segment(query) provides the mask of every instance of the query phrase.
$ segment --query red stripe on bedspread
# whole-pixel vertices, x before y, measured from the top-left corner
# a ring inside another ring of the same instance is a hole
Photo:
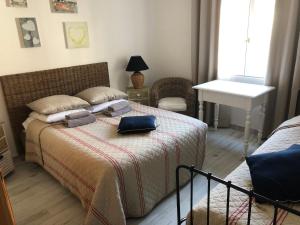
[[[173,138],[174,142],[175,140],[176,156],[176,160],[178,166],[180,163],[180,152],[181,152],[177,139],[178,137],[176,135],[169,132],[157,130],[155,131],[158,132]],[[119,123],[120,121],[116,118],[121,118],[121,116],[116,117],[110,118],[112,119]],[[133,110],[131,111],[135,111],[144,115],[146,115],[146,113],[142,113],[142,112],[135,110]],[[113,123],[110,123],[104,120],[100,120],[108,124],[112,124]],[[115,125],[117,126],[117,124],[113,124]]]
[[[95,207],[91,206],[91,211],[95,217],[99,220],[104,224],[106,225],[110,225],[110,224],[106,217],[99,212]]]
[[[285,218],[287,215],[289,213],[283,210],[282,209],[280,213],[282,214],[278,216],[277,219],[277,223],[278,225],[282,224],[285,219]],[[273,224],[273,220],[272,223],[270,224]],[[280,222],[281,220],[281,224]]]
[[[276,224],[278,224],[278,223],[284,215],[285,213],[285,211],[281,209],[280,210],[279,208],[278,213],[276,220]],[[273,225],[273,218],[272,218],[269,224],[269,225]]]
[[[278,225],[282,225],[285,220],[287,217],[289,213],[286,211],[281,209],[279,210],[280,214],[277,218],[277,220],[276,220]],[[273,223],[273,219],[270,223],[270,225],[274,224]],[[288,207],[293,207],[290,205],[288,205]]]
[[[168,153],[167,146],[162,140],[157,137],[152,137],[150,136],[149,138],[157,142],[163,146],[162,148],[164,152],[165,166],[165,194],[168,194],[169,186],[169,170],[170,166],[169,165],[169,158]]]
[[[230,225],[237,225],[238,222],[247,211],[248,213],[248,200],[246,200],[238,209],[237,213],[230,221]],[[279,212],[276,221],[278,225],[281,225],[283,223],[286,218],[288,214],[288,212],[284,210],[280,209],[279,208]],[[273,223],[273,217],[269,224],[270,225],[274,224]],[[254,202],[254,199],[253,200]]]
[[[95,216],[98,220],[100,220],[103,224],[107,225],[111,225],[110,224],[106,217],[103,215],[95,208],[91,205],[91,201],[81,195],[80,191],[77,186],[76,186],[70,181],[65,177],[58,171],[49,165],[48,166],[45,162],[44,166],[50,170],[58,177],[61,179],[70,186],[73,190],[74,191],[79,195],[81,199],[83,199],[86,204],[87,207],[90,208],[91,211]]]
[[[248,210],[248,202],[247,200],[247,204],[244,205],[236,217],[234,221],[233,220],[231,224],[236,225],[237,225],[238,222],[242,217]]]
[[[77,127],[76,130],[94,139],[104,143],[107,145],[116,149],[127,154],[132,160],[134,165],[136,176],[137,184],[139,192],[139,198],[140,202],[141,214],[143,215],[145,211],[145,204],[143,190],[143,185],[141,175],[141,171],[137,157],[133,153],[126,149],[111,143],[110,142],[87,131]]]
[[[248,200],[247,199],[243,202],[242,203],[230,216],[229,219],[229,224],[232,225],[235,221],[236,219],[240,214],[244,208],[245,206],[246,208]]]
[[[196,157],[195,162],[196,164],[194,165],[198,166],[199,164],[199,149],[200,145],[199,147],[200,143],[201,133],[199,129],[196,129],[197,131],[196,130],[198,138],[197,141],[197,146],[198,148],[196,150]]]
[[[177,139],[178,138],[177,135],[173,134],[169,132],[162,131],[156,130],[156,132],[160,133],[173,137],[174,142],[175,140],[176,156],[176,160],[178,166],[180,163],[181,150]]]
[[[44,153],[53,160],[59,164],[66,170],[69,172],[76,178],[85,186],[93,192],[95,191],[95,187],[94,187],[91,185],[90,185],[84,180],[76,173],[68,167],[61,161],[48,152],[44,150],[41,152]]]
[[[65,177],[58,171],[51,166],[46,163],[43,165],[50,170],[58,177],[61,179],[66,183],[68,183],[68,184],[73,190],[77,192],[77,193],[80,197],[80,198],[84,200],[84,201],[87,205],[88,207],[91,203],[91,201],[81,195],[80,191],[77,186],[76,186]]]
[[[186,124],[191,126],[195,128],[196,128],[197,136],[197,146],[199,147],[201,134],[199,128],[194,124],[188,121],[176,118],[163,115],[159,112],[156,110],[152,110],[153,115],[157,116],[158,117],[172,120]],[[148,115],[150,113],[141,109],[134,108],[133,111],[135,111],[144,115]],[[195,165],[198,165],[199,161],[199,149],[198,147],[197,149],[195,161]]]
[[[176,161],[178,166],[180,163],[180,158],[181,152],[179,144],[177,138],[178,138],[177,135],[170,132],[163,131],[157,130],[156,131],[156,132],[161,133],[167,136],[172,137],[175,142],[176,156]],[[111,118],[112,119],[119,123],[120,122],[118,118],[122,118],[121,117],[122,116]],[[118,124],[109,123],[103,120],[102,121],[108,124],[112,124],[117,126]]]
[[[283,216],[281,223],[280,221],[278,225],[282,225],[287,217],[289,213],[286,211],[285,212],[283,215]]]
[[[124,180],[124,177],[122,169],[118,162],[112,157],[108,155],[99,149],[95,147],[76,137],[65,130],[61,128],[57,128],[57,130],[64,134],[78,143],[86,147],[90,150],[101,156],[102,156],[111,163],[115,170],[118,176],[121,188],[123,192],[123,195],[121,192],[122,201],[124,205],[124,209],[126,215],[128,210],[127,206],[126,193],[126,192]]]
[[[277,132],[281,130],[287,129],[291,128],[300,127],[300,123],[296,123],[294,124],[287,125],[281,126],[280,126],[273,131],[272,132],[269,136],[268,139],[270,137]]]
[[[159,143],[163,146],[162,150],[164,151],[165,167],[165,191],[166,195],[168,193],[169,185],[169,175],[168,177],[169,171],[169,158],[166,144],[160,139],[157,137],[155,137],[147,136],[147,138],[151,139]],[[104,119],[105,118],[97,118],[97,121],[101,121],[111,126],[117,126],[117,124]],[[114,118],[112,118],[114,121],[118,123],[119,121]],[[150,135],[153,135],[153,133],[150,133]]]
[[[149,111],[145,111],[139,107],[138,106],[140,105],[137,105],[137,107],[133,107],[135,112],[136,111],[144,114],[145,114],[145,113],[149,115],[149,112],[151,109],[151,114],[156,116],[160,116],[159,117],[168,119],[173,120],[187,124],[188,124],[196,128],[199,128],[196,125],[191,122],[188,121],[183,119],[180,119],[168,116],[162,115],[162,113],[157,110],[161,110],[162,109],[152,108],[151,107],[148,109]]]
[[[173,138],[175,142],[176,154],[176,160],[178,166],[180,163],[180,156],[181,152],[179,144],[177,138],[178,138],[176,134],[171,134],[173,133],[157,130],[156,131],[156,132],[161,133],[165,135],[169,136]],[[105,123],[111,125],[118,126],[117,122],[118,123],[121,121],[117,118],[122,118],[120,117],[116,117],[112,118],[109,118],[115,121],[117,123],[115,124],[111,122],[109,122],[101,118],[98,118],[98,120],[100,120]]]

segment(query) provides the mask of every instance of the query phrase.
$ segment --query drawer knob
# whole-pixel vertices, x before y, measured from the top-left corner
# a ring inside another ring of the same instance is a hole
[[[142,95],[139,93],[137,93],[137,96],[140,97]]]

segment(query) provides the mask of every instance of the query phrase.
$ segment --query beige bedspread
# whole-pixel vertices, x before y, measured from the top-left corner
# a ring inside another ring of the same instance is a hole
[[[254,154],[257,154],[282,150],[287,148],[293,144],[300,144],[300,115],[283,123],[269,139],[261,146],[256,150]],[[210,225],[224,225],[226,216],[226,194],[227,189],[223,185],[219,185],[211,192],[211,204]],[[239,192],[232,190],[231,194],[230,211],[230,225],[241,225],[247,224],[248,200],[247,196]],[[258,204],[253,201],[252,215],[251,224],[258,225],[272,225],[273,213],[273,207],[266,204]],[[230,180],[235,184],[246,189],[250,190],[252,187],[250,173],[247,164],[244,162],[224,180]],[[194,225],[206,225],[206,199],[202,199],[198,205],[194,208]],[[280,209],[277,219],[277,225],[296,225],[300,224],[300,217],[290,214]],[[297,210],[300,210],[300,205],[288,205]]]
[[[146,215],[158,202],[175,189],[175,169],[178,164],[193,164],[201,168],[204,156],[207,126],[198,120],[174,113],[137,104],[130,102],[133,110],[125,116],[153,114],[157,117],[159,125],[158,129],[150,133],[143,134],[121,135],[117,134],[117,126],[121,117],[111,118],[98,114],[96,123],[74,128],[66,128],[62,125],[51,125],[35,120],[29,124],[26,137],[26,160],[38,163],[42,166],[80,199],[83,205],[88,211],[85,224],[122,225],[126,224],[126,217],[140,217]],[[183,178],[183,182],[187,181],[188,176]]]

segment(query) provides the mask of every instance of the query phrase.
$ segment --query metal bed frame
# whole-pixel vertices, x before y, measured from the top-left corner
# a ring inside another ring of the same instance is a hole
[[[252,199],[255,198],[259,199],[266,203],[272,204],[274,208],[273,221],[273,225],[277,224],[278,209],[281,209],[298,216],[300,216],[300,211],[291,208],[284,205],[278,201],[275,201],[263,196],[258,194],[251,190],[247,190],[235,185],[230,181],[225,181],[219,178],[214,176],[210,173],[207,173],[197,169],[193,166],[179,165],[176,170],[176,184],[177,206],[177,224],[180,225],[188,219],[184,217],[181,217],[180,198],[180,184],[179,175],[181,170],[187,170],[190,174],[190,178],[191,182],[190,187],[190,217],[191,225],[193,225],[193,191],[194,187],[193,186],[194,176],[198,174],[207,178],[207,213],[206,215],[207,225],[211,224],[210,223],[210,194],[211,190],[210,189],[212,180],[227,187],[226,222],[225,224],[228,225],[230,221],[229,220],[229,210],[230,194],[230,190],[233,189],[243,193],[249,197],[248,208],[247,225],[250,225],[251,219]]]

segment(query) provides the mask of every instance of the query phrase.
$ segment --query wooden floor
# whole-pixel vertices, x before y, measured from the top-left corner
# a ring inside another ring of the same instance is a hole
[[[8,190],[16,219],[18,225],[82,225],[86,214],[77,198],[76,198],[40,167],[34,164],[16,160],[16,169],[14,173],[7,177],[6,181],[8,186]],[[243,133],[230,129],[220,129],[216,132],[211,129],[208,134],[207,152],[203,168],[203,170],[210,172],[217,176],[223,178],[238,166],[243,160],[242,154],[243,144]],[[170,225],[176,224],[176,196],[173,194],[164,200],[146,217],[139,219],[131,219],[127,221],[127,225]],[[195,180],[195,202],[205,196],[205,179],[197,176]],[[182,198],[183,215],[187,214],[189,201],[189,185],[186,185],[182,190],[181,194]],[[256,138],[252,136],[250,142],[250,148],[249,152],[253,152],[258,147],[256,144]]]

